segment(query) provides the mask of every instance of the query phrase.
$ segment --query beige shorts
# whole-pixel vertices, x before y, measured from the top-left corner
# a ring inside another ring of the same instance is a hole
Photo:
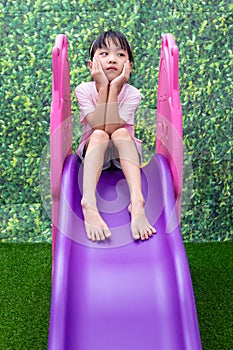
[[[109,145],[105,152],[103,170],[105,170],[109,168],[114,166],[119,169],[121,169],[121,165],[120,163],[118,151],[114,144],[113,143],[110,139],[109,144]],[[141,143],[136,141],[141,141],[134,138],[134,142],[138,153],[140,167],[142,163],[142,158]],[[81,145],[79,147],[79,156],[82,161],[84,160],[86,152],[86,143],[84,140]]]

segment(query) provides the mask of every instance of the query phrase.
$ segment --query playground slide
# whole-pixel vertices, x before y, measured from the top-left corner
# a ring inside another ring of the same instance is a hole
[[[57,237],[53,283],[49,340],[49,350],[164,350],[197,350],[201,349],[194,299],[188,264],[178,223],[172,214],[175,203],[173,186],[168,164],[163,156],[156,154],[142,170],[143,191],[145,198],[147,215],[157,230],[157,234],[147,241],[134,241],[131,236],[130,227],[130,216],[128,212],[129,196],[126,183],[121,171],[115,169],[103,172],[98,188],[98,203],[103,217],[111,229],[113,238],[103,242],[91,242],[86,238],[80,202],[81,197],[82,165],[76,155],[72,155],[67,158],[64,168],[61,188],[60,219]]]
[[[179,98],[178,69],[178,50],[172,34],[163,34],[160,59],[156,131],[156,153],[151,159],[150,163],[141,169],[142,177],[142,188],[145,199],[145,210],[149,220],[157,230],[157,234],[145,241],[133,241],[130,229],[130,216],[128,211],[129,197],[128,186],[121,170],[111,169],[102,173],[97,189],[97,204],[102,216],[111,229],[112,237],[102,242],[91,242],[86,237],[81,206],[83,166],[76,155],[72,153],[72,117],[71,119],[68,43],[65,35],[58,35],[53,50],[53,94],[51,110],[51,171],[53,254],[53,276],[50,321],[48,350],[201,350],[201,344],[190,272],[180,230],[180,209],[182,189],[182,116]]]

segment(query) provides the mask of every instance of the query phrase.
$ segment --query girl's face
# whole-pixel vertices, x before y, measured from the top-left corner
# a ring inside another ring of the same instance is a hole
[[[98,57],[101,64],[103,70],[109,81],[110,82],[115,78],[121,74],[124,67],[124,65],[129,59],[128,53],[119,46],[117,46],[111,41],[109,41],[107,47],[97,49],[95,53],[94,57]],[[91,62],[90,67],[91,68],[92,67],[92,63]]]

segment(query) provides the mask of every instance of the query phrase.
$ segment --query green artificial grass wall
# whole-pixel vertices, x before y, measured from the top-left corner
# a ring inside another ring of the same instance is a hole
[[[87,68],[88,50],[90,43],[99,32],[110,28],[120,30],[127,36],[133,47],[135,62],[131,82],[144,94],[136,119],[136,134],[143,142],[150,155],[154,150],[155,119],[159,57],[162,33],[172,33],[179,48],[180,60],[180,88],[183,111],[184,144],[185,148],[184,191],[182,229],[185,241],[221,241],[233,239],[232,229],[233,211],[230,190],[232,183],[232,82],[233,78],[232,27],[233,2],[227,0],[215,1],[190,0],[180,1],[113,0],[105,2],[104,0],[56,0],[52,1],[36,0],[3,0],[0,5],[1,84],[0,89],[1,104],[0,129],[1,146],[0,159],[0,211],[1,223],[0,242],[36,242],[51,241],[50,217],[46,213],[44,201],[50,202],[48,184],[41,181],[40,172],[44,166],[41,162],[49,140],[49,121],[52,77],[51,66],[51,54],[56,35],[62,32],[68,36],[71,73],[72,104],[74,128],[74,151],[81,135],[78,125],[78,109],[73,93],[74,88],[84,80],[90,80],[90,74]],[[43,179],[49,176],[48,162],[46,164]],[[42,199],[40,195],[47,191]]]
[[[7,244],[0,244],[0,350],[47,350],[51,289],[51,244]],[[233,286],[233,258],[233,243],[218,243],[186,243],[185,246],[189,262],[195,297],[203,350],[233,350],[233,326],[232,322],[233,302],[232,294]]]

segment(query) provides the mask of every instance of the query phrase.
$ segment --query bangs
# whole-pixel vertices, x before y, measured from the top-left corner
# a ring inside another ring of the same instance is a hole
[[[115,36],[117,35],[112,35],[109,33],[104,37],[102,42],[100,44],[100,48],[109,47],[112,41],[116,47],[122,48],[120,49],[127,51],[127,45],[124,39],[120,37]]]
[[[132,51],[128,42],[124,35],[122,33],[113,31],[110,30],[101,34],[97,39],[93,41],[90,47],[90,56],[91,60],[92,60],[97,49],[105,48],[109,47],[111,42],[113,42],[115,46],[119,47],[123,50],[127,51],[129,58],[130,62],[133,62],[133,56]]]

